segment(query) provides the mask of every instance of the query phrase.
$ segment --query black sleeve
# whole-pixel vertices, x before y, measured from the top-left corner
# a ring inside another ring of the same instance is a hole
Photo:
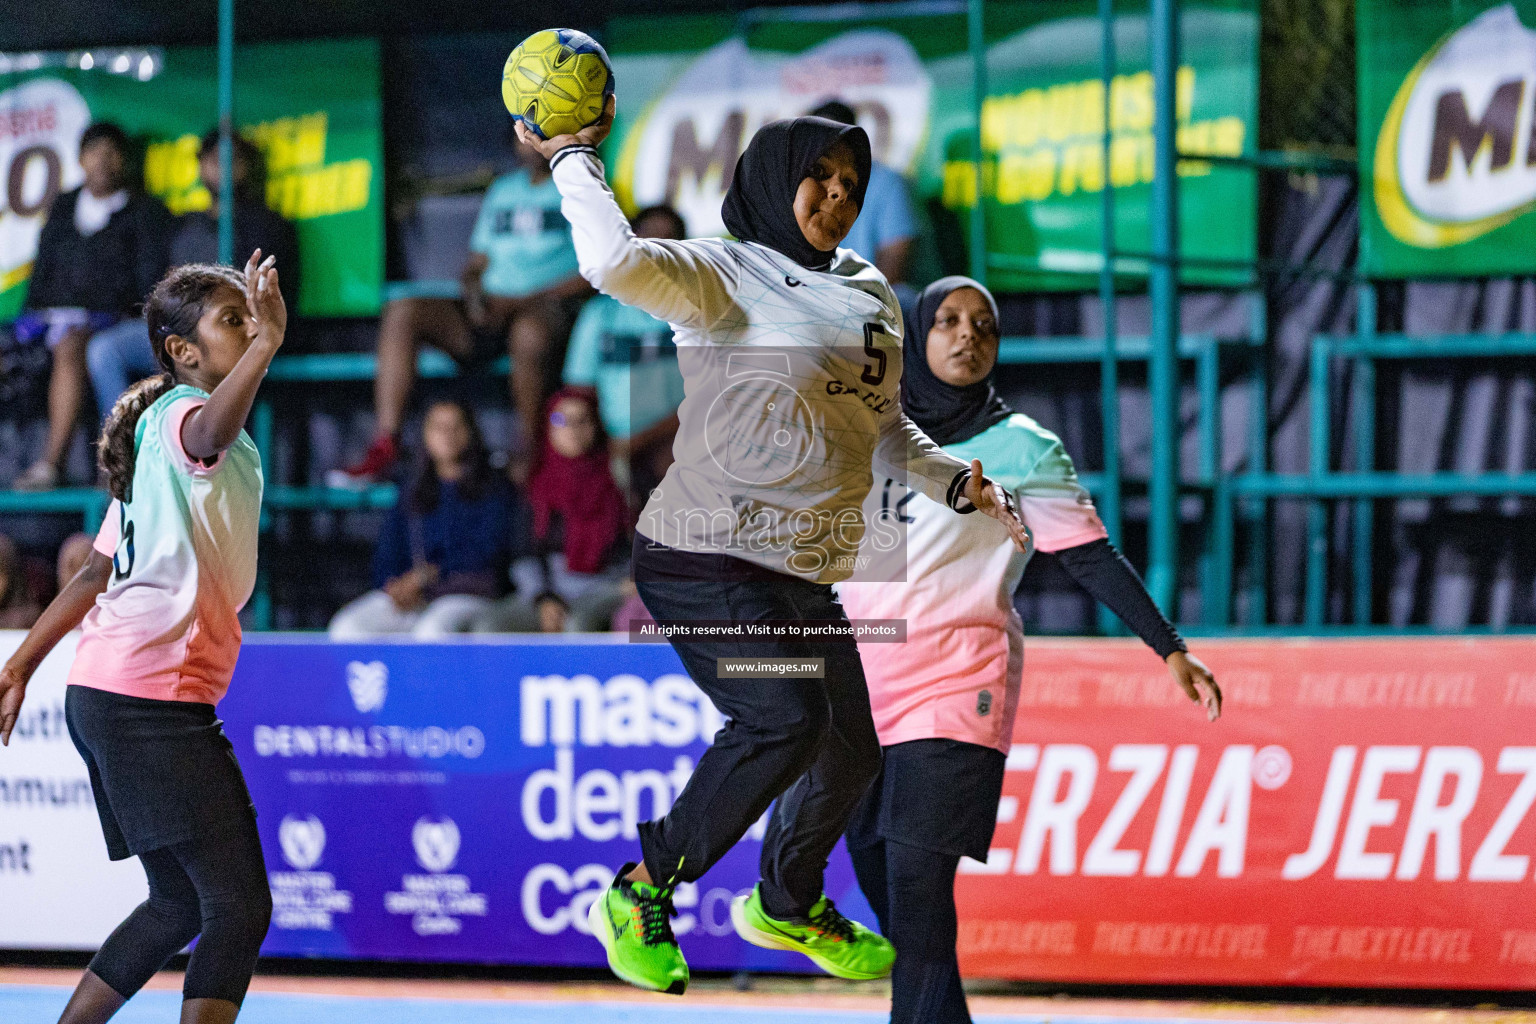
[[[410,500],[409,495],[402,495],[394,508],[389,511],[377,539],[371,567],[374,587],[380,590],[391,579],[409,570],[413,564],[405,506]]]
[[[1114,612],[1162,659],[1176,651],[1186,651],[1187,647],[1175,628],[1159,610],[1139,576],[1117,548],[1105,538],[1054,552],[1063,567],[1090,595]]]
[[[169,212],[160,200],[148,194],[142,194],[134,198],[140,205],[136,222],[136,249],[133,269],[136,304],[144,302],[166,272],[169,262],[168,250],[173,221]]]
[[[493,504],[492,550],[486,564],[493,582],[493,597],[500,598],[507,596],[513,588],[509,570],[513,559],[513,541],[515,506],[515,493],[510,482],[503,479],[494,482],[489,490]]]
[[[72,214],[68,209],[70,192],[57,197],[52,204],[40,232],[29,283],[27,305],[30,309],[44,309],[56,304],[57,266],[60,257],[59,250],[61,243],[60,234]]]

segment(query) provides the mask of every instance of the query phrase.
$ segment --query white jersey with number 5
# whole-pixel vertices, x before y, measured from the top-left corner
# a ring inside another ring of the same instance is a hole
[[[719,239],[672,240],[636,238],[603,180],[601,163],[589,149],[567,149],[556,155],[553,171],[584,276],[603,292],[672,324],[685,386],[673,464],[641,514],[638,529],[647,538],[682,550],[722,552],[817,582],[831,583],[850,576],[865,527],[861,507],[877,468],[951,508],[961,501],[959,479],[969,466],[941,451],[904,415],[899,400],[902,356],[900,307],[882,273],[850,250],[839,249],[826,272],[809,270],[765,245]]]

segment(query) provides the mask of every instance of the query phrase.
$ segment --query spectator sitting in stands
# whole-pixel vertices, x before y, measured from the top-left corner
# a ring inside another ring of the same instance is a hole
[[[621,601],[630,522],[625,499],[611,474],[595,396],[589,387],[564,387],[547,402],[548,429],[530,479],[528,494],[536,555],[513,563],[512,573],[519,595],[554,593],[568,604],[577,631],[607,631],[614,610]],[[532,601],[511,598],[477,620],[476,632],[526,631],[535,628]]]
[[[565,387],[547,402],[547,431],[542,450],[530,480],[529,493],[535,546],[550,569],[550,588],[568,599],[580,597],[598,582],[612,577],[606,570],[623,563],[628,549],[629,515],[626,502],[611,475],[595,392],[588,387]]]
[[[0,629],[30,629],[42,612],[42,607],[32,595],[19,551],[13,540],[5,535],[0,535]]]
[[[570,228],[560,211],[561,198],[545,161],[536,151],[519,143],[513,147],[523,167],[496,180],[485,195],[471,238],[472,254],[461,273],[460,299],[408,298],[391,302],[384,310],[380,327],[375,392],[376,436],[360,462],[326,476],[332,486],[358,486],[388,478],[400,455],[399,434],[415,379],[417,348],[424,342],[444,351],[462,365],[489,362],[504,351],[511,355],[510,393],[522,427],[525,451],[533,451],[534,439],[542,435],[537,420],[575,311],[592,290],[579,273]],[[526,468],[525,460],[513,459],[514,475],[521,480]]]
[[[514,501],[510,483],[492,469],[480,431],[471,413],[458,402],[438,401],[428,409],[423,426],[424,460],[416,480],[391,512],[378,541],[373,564],[376,589],[346,605],[333,618],[329,630],[332,639],[351,640],[389,634],[411,634],[421,640],[469,630],[472,621],[508,589]]]
[[[247,254],[259,248],[264,255],[275,256],[289,308],[297,308],[299,276],[297,233],[291,223],[265,205],[261,152],[253,143],[238,134],[233,137],[232,170],[234,194],[234,252]],[[125,320],[96,334],[88,344],[87,359],[101,417],[106,418],[118,396],[137,380],[160,371],[142,317]],[[219,155],[219,132],[215,129],[203,135],[198,154],[199,178],[211,197],[209,208],[179,216],[172,227],[169,249],[170,266],[219,262],[218,227],[220,210],[221,170]]]
[[[867,190],[856,221],[841,245],[854,251],[877,267],[891,284],[905,308],[916,293],[907,280],[914,242],[918,231],[906,180],[901,173],[878,161],[872,164]],[[846,103],[834,99],[823,103],[810,114],[849,125],[857,123],[855,111]]]
[[[585,303],[572,331],[563,373],[564,384],[595,386],[616,476],[621,474],[632,496],[647,495],[660,481],[672,459],[672,443],[678,429],[677,411],[685,394],[670,326],[638,309],[601,294]],[[631,222],[637,237],[680,239],[687,237],[683,218],[671,206],[659,205],[640,211]]]
[[[129,185],[129,143],[123,129],[106,121],[91,124],[81,136],[79,160],[86,180],[82,186],[55,198],[40,233],[30,281],[26,312],[17,322],[18,335],[44,338],[53,355],[48,404],[48,435],[44,454],[13,484],[21,490],[47,490],[58,486],[87,386],[86,344],[92,335],[132,314],[161,277],[167,265],[167,210],[158,200]]]
[[[78,532],[66,538],[62,543],[58,551],[56,567],[56,585],[58,591],[62,591],[84,565],[93,549],[94,537],[90,533]]]

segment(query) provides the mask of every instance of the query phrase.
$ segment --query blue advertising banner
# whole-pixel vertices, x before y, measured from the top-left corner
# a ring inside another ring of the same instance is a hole
[[[665,644],[520,640],[435,645],[401,644],[344,645],[304,637],[249,636],[221,715],[247,777],[257,812],[276,910],[263,953],[267,956],[601,966],[604,952],[587,928],[586,911],[624,861],[638,858],[637,824],[665,813],[723,721]],[[756,883],[764,820],[699,883],[679,887],[674,927],[690,964],[699,969],[812,970],[804,957],[752,947],[733,934],[729,901]],[[827,893],[851,913],[874,924],[841,849],[828,872]]]

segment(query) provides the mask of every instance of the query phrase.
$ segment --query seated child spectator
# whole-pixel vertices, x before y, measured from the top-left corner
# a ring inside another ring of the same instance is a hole
[[[375,388],[376,437],[360,462],[326,477],[331,486],[357,486],[388,478],[400,456],[399,435],[415,380],[417,350],[424,343],[442,350],[463,365],[487,363],[503,352],[511,354],[510,393],[523,430],[523,443],[529,451],[541,433],[538,420],[559,349],[564,343],[577,307],[592,291],[579,272],[569,226],[560,211],[561,197],[552,180],[547,162],[534,150],[519,143],[514,146],[521,168],[494,181],[486,194],[470,242],[473,253],[462,271],[460,299],[408,298],[387,304],[381,320]],[[520,479],[526,462],[515,458],[512,466]]]
[[[45,340],[53,355],[48,402],[48,435],[44,454],[14,482],[19,490],[46,490],[57,486],[87,388],[86,346],[92,335],[133,314],[167,268],[168,212],[159,201],[131,185],[128,174],[129,144],[123,129],[107,121],[90,125],[81,136],[79,160],[86,179],[81,187],[59,195],[52,204],[40,234],[30,280],[26,311],[17,323],[18,335]]]
[[[533,603],[547,594],[556,595],[568,606],[573,628],[578,631],[607,631],[614,608],[622,601],[629,540],[630,520],[625,499],[611,474],[594,392],[585,387],[564,387],[547,402],[547,430],[529,482],[528,497],[531,508],[534,555],[517,560],[511,569],[518,596],[498,604],[475,622],[476,632],[521,632],[537,629],[543,615]]]
[[[32,595],[20,553],[14,541],[4,535],[0,535],[0,629],[30,629],[42,612],[42,606]]]
[[[438,401],[428,409],[423,426],[425,457],[415,481],[393,509],[379,538],[373,562],[376,589],[343,607],[330,622],[332,639],[351,640],[380,635],[409,634],[424,640],[468,630],[474,619],[508,590],[508,569],[513,531],[514,498],[509,483],[490,466],[485,444],[472,414],[458,402]]]
[[[531,476],[528,492],[534,545],[550,573],[551,589],[569,599],[581,596],[599,580],[618,582],[611,569],[624,566],[628,549],[629,514],[625,499],[611,475],[595,392],[590,388],[565,387],[547,402],[547,428],[542,449]]]
[[[62,591],[78,572],[88,559],[94,543],[94,535],[82,532],[78,532],[67,537],[59,548],[56,567],[57,583],[57,590]]]
[[[621,473],[633,499],[643,497],[658,484],[672,460],[672,443],[678,428],[677,410],[685,394],[670,325],[601,293],[584,304],[571,334],[563,374],[564,384],[595,386],[616,474]],[[683,218],[670,206],[659,205],[640,211],[631,222],[637,237],[679,239],[687,238]]]
[[[300,266],[295,226],[265,204],[262,152],[252,143],[238,134],[233,137],[232,174],[234,185],[234,252],[247,254],[259,248],[266,255],[275,255],[289,309],[297,309]],[[135,316],[97,333],[90,341],[86,354],[100,414],[105,419],[119,395],[136,381],[159,371],[143,319]],[[198,154],[199,177],[211,197],[208,209],[188,213],[173,221],[169,245],[170,266],[219,262],[218,230],[221,190],[221,169],[219,157],[219,133],[216,128],[203,135]]]

